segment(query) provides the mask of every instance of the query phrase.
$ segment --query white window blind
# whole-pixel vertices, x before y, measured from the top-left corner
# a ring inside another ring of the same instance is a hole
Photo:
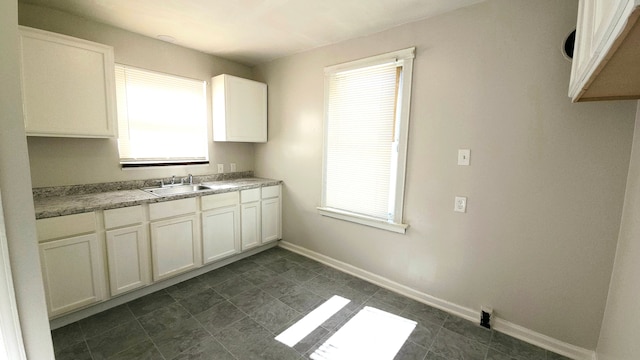
[[[330,79],[327,138],[326,206],[346,210],[378,218],[387,219],[393,215],[389,210],[392,156],[394,143],[397,67],[394,63],[375,66],[333,74]]]
[[[349,220],[345,216],[401,225],[401,233],[407,227],[402,225],[402,199],[404,192],[404,180],[409,103],[410,84],[413,49],[402,51],[325,69],[326,104],[323,197],[320,210],[323,215],[334,216],[330,213],[340,213],[339,218]]]
[[[206,82],[143,70],[117,64],[116,71],[117,108],[118,114],[118,145],[121,164],[133,164],[184,163],[203,162],[208,160],[206,109]]]

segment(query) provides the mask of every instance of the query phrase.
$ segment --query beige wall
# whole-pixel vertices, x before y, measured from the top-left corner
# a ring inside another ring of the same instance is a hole
[[[27,145],[24,131],[21,94],[20,89],[17,17],[17,1],[0,1],[0,80],[0,165],[0,188],[2,192],[2,205],[17,307],[27,358],[32,359],[54,359],[40,266],[36,236],[34,211],[28,162]],[[0,321],[11,321],[5,318]]]
[[[208,122],[210,166],[177,167],[127,170],[121,170],[118,160],[117,144],[115,139],[84,139],[29,137],[28,144],[31,166],[32,179],[34,187],[53,186],[163,177],[173,175],[184,176],[190,173],[196,175],[217,173],[216,163],[224,163],[227,170],[231,162],[237,163],[237,171],[248,171],[254,168],[253,145],[237,143],[212,143],[212,125]],[[109,26],[57,11],[37,6],[20,3],[19,8],[19,24],[55,32],[110,45],[114,47],[116,62],[137,67],[209,81],[212,76],[224,73],[245,77],[251,77],[251,71],[248,67],[223,59]],[[207,103],[211,114],[210,98]]]
[[[478,5],[369,36],[276,60],[253,69],[256,77],[269,83],[269,143],[256,145],[256,175],[284,179],[283,226],[285,240],[406,285],[423,292],[479,312],[481,305],[492,305],[498,317],[549,336],[588,349],[596,348],[616,246],[632,139],[635,102],[609,102],[572,104],[567,96],[570,64],[559,52],[563,39],[576,25],[577,1],[536,0],[491,0]],[[411,226],[405,236],[317,215],[321,192],[323,98],[323,67],[403,48],[417,46],[414,72],[404,219]],[[471,148],[471,167],[456,166],[457,148]],[[453,212],[454,195],[468,196],[468,213],[462,214]]]
[[[638,302],[640,297],[640,240],[640,187],[640,101],[636,118],[632,152],[627,183],[625,200],[620,233],[606,309],[597,349],[598,360],[623,360],[639,358],[640,350],[640,344],[637,337],[640,332],[640,307]]]

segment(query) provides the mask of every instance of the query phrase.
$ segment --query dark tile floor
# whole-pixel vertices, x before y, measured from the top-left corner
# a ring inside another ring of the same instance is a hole
[[[448,360],[452,359],[505,360],[558,360],[566,358],[497,332],[485,329],[472,323],[392,292],[281,248],[274,248],[184,282],[53,331],[52,336],[57,360],[144,359],[184,360],[207,359],[272,359],[276,360],[306,359],[327,339],[364,306],[372,306],[416,321],[418,325],[397,355],[395,359]],[[273,338],[334,294],[350,299],[350,303],[292,348],[278,342]]]

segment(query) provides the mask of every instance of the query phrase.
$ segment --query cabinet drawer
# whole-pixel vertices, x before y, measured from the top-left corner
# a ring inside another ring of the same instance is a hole
[[[164,202],[151,204],[149,206],[149,214],[150,220],[153,220],[187,214],[196,212],[196,198],[186,198],[188,199],[183,199]]]
[[[260,199],[260,188],[255,189],[242,190],[241,193],[241,203],[246,203],[250,202],[259,201]]]
[[[95,212],[91,212],[89,213],[85,213],[37,220],[36,225],[39,243],[40,242],[53,239],[94,232],[96,231]]]
[[[130,225],[142,223],[144,220],[144,215],[143,210],[141,205],[135,206],[115,209],[105,210],[104,213],[105,229],[110,229]]]
[[[236,190],[236,192],[232,192],[210,195],[201,197],[201,210],[207,210],[229,206],[236,205],[239,203],[239,194]]]
[[[280,196],[280,188],[282,188],[278,185],[274,186],[270,186],[264,187],[262,189],[262,199],[271,198]]]

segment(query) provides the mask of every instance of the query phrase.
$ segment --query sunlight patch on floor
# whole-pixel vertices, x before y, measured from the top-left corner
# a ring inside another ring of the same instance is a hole
[[[350,300],[336,295],[334,296],[312,311],[300,320],[280,334],[275,339],[291,347],[295,346],[298,342],[304,338],[350,302]]]
[[[312,360],[370,359],[383,360],[392,360],[398,352],[416,326],[416,322],[378,309],[366,306],[343,326],[310,356]]]

